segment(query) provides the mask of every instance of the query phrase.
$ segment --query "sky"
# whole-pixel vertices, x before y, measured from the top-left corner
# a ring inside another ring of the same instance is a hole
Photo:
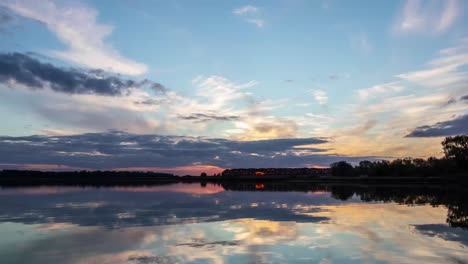
[[[46,170],[107,169],[164,171],[179,174],[215,173],[227,168],[252,167],[321,167],[340,160],[391,159],[410,156],[423,158],[442,155],[441,140],[446,136],[468,133],[468,3],[458,0],[358,1],[317,0],[237,1],[134,1],[124,0],[106,1],[0,0],[0,169],[41,169]]]

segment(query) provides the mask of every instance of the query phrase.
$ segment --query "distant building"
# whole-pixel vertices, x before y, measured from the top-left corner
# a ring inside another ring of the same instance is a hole
[[[222,177],[237,178],[300,178],[307,178],[325,176],[331,175],[331,168],[249,168],[247,169],[227,169],[222,172]]]

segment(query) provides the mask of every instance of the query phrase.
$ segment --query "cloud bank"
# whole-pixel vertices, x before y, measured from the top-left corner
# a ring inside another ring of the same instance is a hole
[[[213,138],[131,134],[119,131],[110,131],[103,133],[92,133],[64,136],[52,136],[0,137],[0,155],[5,166],[10,164],[54,164],[76,168],[99,169],[128,168],[135,167],[142,168],[208,165],[224,168],[249,167],[305,167],[315,165],[326,166],[332,162],[345,158],[345,157],[328,154],[321,154],[324,150],[318,147],[327,140],[320,138],[272,139],[273,140],[241,141]],[[346,157],[347,160],[357,160],[357,158]]]

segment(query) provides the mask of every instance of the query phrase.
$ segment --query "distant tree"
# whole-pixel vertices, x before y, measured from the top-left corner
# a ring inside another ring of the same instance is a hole
[[[359,162],[359,166],[356,168],[358,171],[359,175],[369,175],[373,174],[373,167],[374,167],[372,162],[367,160],[364,160]]]
[[[204,177],[203,178],[207,177],[207,174],[204,172],[203,171],[200,175],[200,177]]]
[[[460,136],[449,137],[445,138],[442,144],[444,152],[446,159],[454,160],[458,168],[464,169],[464,170],[468,169],[468,135],[458,135]]]
[[[340,161],[338,162],[332,163],[330,166],[332,171],[332,175],[337,176],[353,176],[354,174],[354,169],[352,165],[345,161]]]

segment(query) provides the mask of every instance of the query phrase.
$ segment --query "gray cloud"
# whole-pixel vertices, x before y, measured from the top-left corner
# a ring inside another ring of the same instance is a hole
[[[193,113],[193,114],[186,116],[178,116],[178,118],[185,120],[191,120],[199,122],[203,122],[215,120],[218,121],[233,121],[237,120],[241,117],[240,116],[232,115],[220,115],[208,113]]]
[[[57,92],[73,94],[97,94],[114,96],[123,95],[129,92],[129,88],[147,86],[157,91],[165,91],[163,85],[146,80],[141,81],[127,80],[123,79],[119,76],[112,76],[107,74],[102,70],[95,70],[85,71],[77,69],[58,67],[51,64],[42,62],[28,54],[16,53],[2,53],[0,56],[0,82],[7,84],[14,82],[24,85],[32,89],[42,89],[48,87]]]
[[[325,154],[320,154],[322,150],[317,147],[304,147],[304,145],[318,145],[328,141],[318,138],[280,139],[249,141],[240,141],[191,137],[131,134],[118,131],[110,131],[103,133],[93,133],[65,136],[52,136],[0,137],[0,155],[4,164],[52,164],[93,169],[106,169],[132,167],[164,167],[187,166],[198,164],[217,166],[224,168],[255,167],[303,167],[311,165],[327,165],[338,160],[356,161],[363,157],[347,157]],[[302,150],[300,154],[294,150]],[[305,149],[308,154],[303,154]]]
[[[15,17],[9,12],[5,9],[0,7],[0,33],[7,33],[11,32],[7,29],[7,24],[12,23],[15,19]]]
[[[0,8],[0,25],[8,23],[12,21],[13,21],[14,17],[4,9],[2,8]]]
[[[464,95],[466,96],[463,96],[459,99],[464,100],[468,101],[468,95]]]
[[[439,122],[433,125],[429,125],[421,126],[416,128],[409,134],[405,137],[430,137],[447,136],[463,134],[468,134],[468,115],[464,115],[453,119],[441,122]]]

